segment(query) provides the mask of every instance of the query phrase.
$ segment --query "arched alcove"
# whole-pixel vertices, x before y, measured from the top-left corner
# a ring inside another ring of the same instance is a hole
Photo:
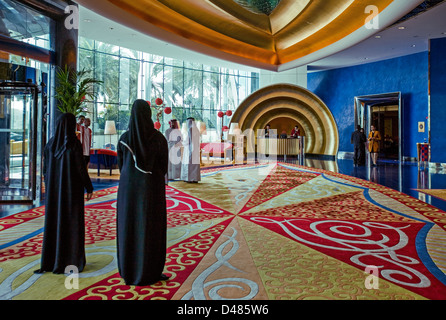
[[[231,122],[238,123],[241,130],[253,129],[255,133],[276,119],[282,118],[286,118],[296,123],[302,128],[306,138],[306,153],[312,154],[336,156],[339,145],[339,138],[337,126],[331,112],[322,100],[310,91],[302,87],[290,84],[277,84],[260,89],[245,99],[234,113]]]

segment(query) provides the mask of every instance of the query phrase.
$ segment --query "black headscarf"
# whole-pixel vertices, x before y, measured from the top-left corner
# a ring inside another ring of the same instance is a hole
[[[128,135],[128,146],[133,155],[137,168],[147,172],[152,172],[155,157],[149,143],[151,139],[157,131],[154,127],[154,124],[151,118],[152,115],[150,105],[145,100],[139,99],[133,103],[129,122]]]
[[[59,159],[68,149],[72,149],[75,145],[77,139],[75,129],[76,131],[76,119],[74,115],[70,113],[63,113],[59,118],[56,127],[55,133],[53,137],[49,143],[49,147],[51,151],[55,158]]]

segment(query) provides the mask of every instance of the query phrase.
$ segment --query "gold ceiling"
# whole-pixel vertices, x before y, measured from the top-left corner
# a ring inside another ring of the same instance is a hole
[[[76,1],[89,8],[94,1],[97,11],[108,6],[110,12],[110,7],[114,8],[116,20],[116,9],[127,16],[127,26],[136,27],[137,21],[146,23],[145,30],[138,24],[138,29],[150,35],[168,34],[176,36],[172,42],[183,44],[189,42],[188,48],[203,52],[203,48],[224,54],[223,58],[234,61],[238,59],[246,64],[257,65],[265,69],[278,70],[280,66],[300,59],[317,52],[334,44],[364,27],[373,12],[365,9],[371,5],[381,13],[395,2],[418,2],[411,0],[254,0],[107,0],[84,1]],[[396,20],[407,12],[398,12],[394,19]],[[265,12],[264,5],[268,5]],[[164,40],[170,41],[164,36]]]

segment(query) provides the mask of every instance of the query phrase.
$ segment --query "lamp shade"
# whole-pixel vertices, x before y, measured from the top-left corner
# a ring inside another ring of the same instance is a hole
[[[206,127],[206,123],[201,121],[198,121],[197,123],[197,127],[199,130],[200,134],[205,135],[207,134]]]
[[[240,135],[241,133],[241,129],[240,131],[239,124],[237,123],[232,123],[230,124],[229,133],[231,135]]]
[[[106,121],[105,127],[104,129],[104,133],[105,135],[109,135],[116,134],[117,132],[115,124],[115,121],[111,120],[112,121]]]

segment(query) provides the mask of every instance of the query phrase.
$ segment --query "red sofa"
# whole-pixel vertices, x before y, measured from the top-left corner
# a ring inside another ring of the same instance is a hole
[[[100,176],[100,169],[102,168],[109,169],[110,171],[110,175],[112,175],[112,169],[117,168],[117,152],[109,149],[91,149],[90,152],[90,163],[89,167],[92,168],[97,168],[97,175]]]
[[[214,142],[210,143],[201,143],[200,145],[200,149],[202,153],[202,155],[211,156],[225,157],[229,154],[232,159],[232,149],[233,147],[231,143],[223,142],[225,143],[219,142]]]

